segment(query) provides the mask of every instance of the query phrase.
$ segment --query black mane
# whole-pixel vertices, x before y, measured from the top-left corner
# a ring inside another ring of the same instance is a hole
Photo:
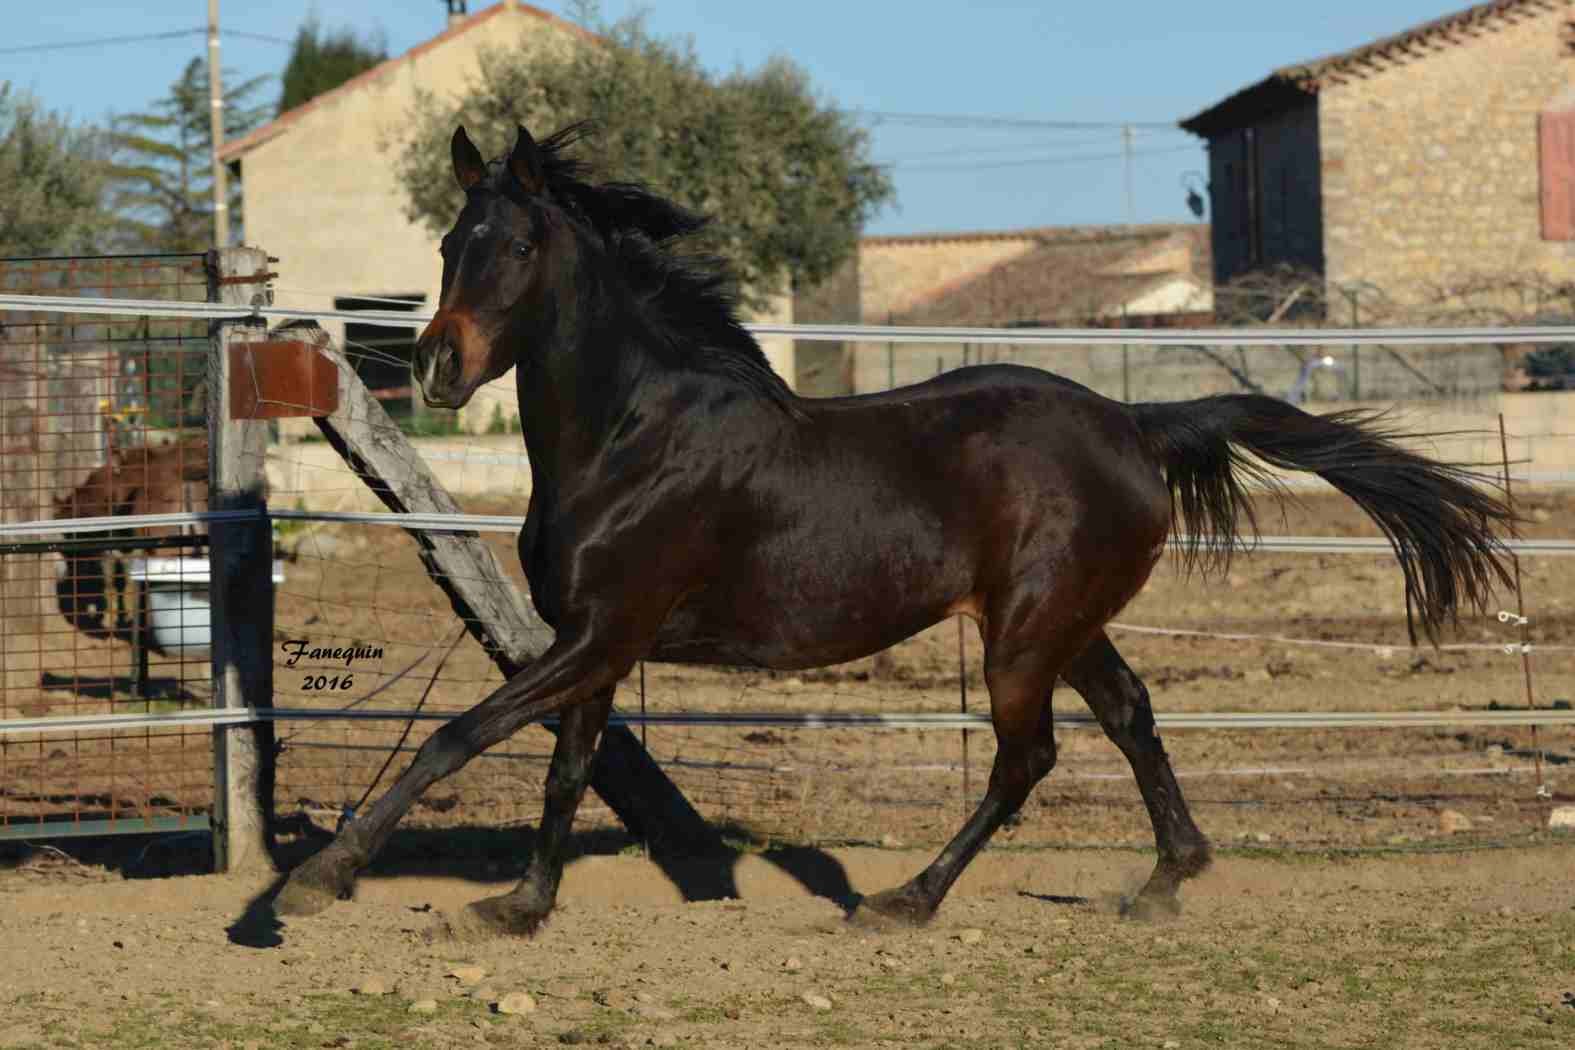
[[[568,149],[593,133],[594,125],[587,121],[568,125],[536,144],[547,188],[554,201],[599,237],[610,260],[644,307],[669,365],[731,378],[797,416],[794,397],[786,382],[774,372],[756,340],[743,326],[737,315],[736,279],[725,259],[713,254],[676,253],[674,244],[707,228],[711,220],[632,182],[593,183],[587,163],[566,153]],[[518,185],[502,160],[490,165],[494,190],[517,195]]]

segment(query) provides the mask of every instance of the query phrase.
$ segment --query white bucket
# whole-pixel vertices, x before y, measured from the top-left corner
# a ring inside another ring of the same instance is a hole
[[[173,657],[198,658],[207,655],[211,644],[211,606],[209,597],[210,567],[207,558],[173,557],[130,559],[128,577],[145,588],[148,613],[155,646]],[[276,584],[284,581],[283,562],[275,560],[271,577]]]

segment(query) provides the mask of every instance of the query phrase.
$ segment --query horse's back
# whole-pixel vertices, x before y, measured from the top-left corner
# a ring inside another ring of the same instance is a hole
[[[998,365],[966,369],[881,395],[802,402],[807,417],[782,431],[781,441],[755,443],[760,458],[725,473],[748,481],[706,502],[720,510],[715,569],[707,586],[681,603],[662,632],[659,658],[803,667],[848,660],[894,643],[958,611],[980,615],[988,597],[1026,575],[1065,576],[1070,587],[1094,570],[1125,600],[1145,577],[1169,522],[1168,494],[1125,407],[1073,382],[1033,369]]]

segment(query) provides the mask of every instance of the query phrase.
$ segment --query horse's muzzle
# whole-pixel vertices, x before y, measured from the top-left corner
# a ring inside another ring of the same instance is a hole
[[[462,360],[458,351],[448,341],[446,336],[441,336],[418,345],[414,355],[415,375],[428,407],[459,408],[465,398],[462,377],[463,371]]]

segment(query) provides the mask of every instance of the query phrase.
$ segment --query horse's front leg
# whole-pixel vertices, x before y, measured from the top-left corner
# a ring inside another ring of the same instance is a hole
[[[294,870],[273,903],[280,914],[307,915],[322,911],[336,899],[350,898],[357,873],[366,867],[386,842],[398,822],[429,786],[462,768],[471,758],[533,721],[583,703],[598,703],[633,666],[636,646],[609,643],[610,636],[624,643],[628,634],[585,631],[562,633],[543,655],[470,710],[444,724],[420,748],[414,760],[389,790],[359,817],[346,825],[329,845]]]
[[[537,839],[526,876],[512,892],[468,905],[464,925],[484,927],[479,932],[496,932],[526,936],[534,934],[553,910],[564,864],[564,849],[579,805],[586,790],[597,753],[598,742],[611,711],[614,689],[609,686],[587,701],[564,710],[546,782],[544,808]]]

